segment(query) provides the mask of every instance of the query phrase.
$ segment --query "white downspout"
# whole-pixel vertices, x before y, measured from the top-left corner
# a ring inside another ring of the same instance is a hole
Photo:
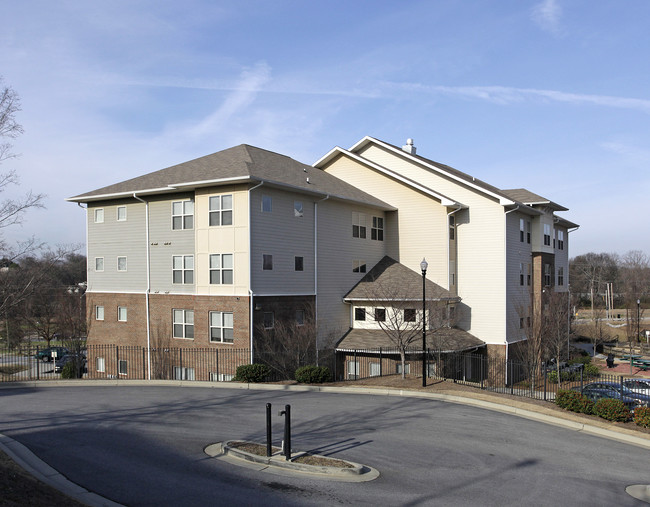
[[[148,380],[151,380],[151,348],[150,309],[150,302],[149,297],[151,285],[150,274],[150,252],[149,229],[149,203],[137,196],[134,191],[133,197],[137,200],[145,204],[145,212],[146,262],[146,285],[147,285],[145,294],[146,314],[147,344],[147,360],[148,364],[147,371]]]
[[[318,203],[330,199],[329,193],[325,198],[314,202],[314,294],[315,298],[314,307],[314,320],[316,327],[316,364],[319,365],[319,359],[318,354],[319,350],[318,345]]]
[[[250,364],[253,364],[254,354],[253,331],[254,333],[253,324],[253,314],[254,310],[253,305],[253,300],[254,294],[252,290],[252,230],[251,225],[252,207],[251,192],[264,184],[262,180],[259,184],[249,189],[248,193],[249,205],[248,225],[249,235],[249,287],[248,291],[249,295],[249,330]]]
[[[507,214],[518,210],[521,207],[518,205],[513,209],[505,212],[504,217],[504,274],[507,276],[504,276],[504,280],[506,299],[506,310],[505,321],[507,326],[508,311],[507,306],[508,281],[507,272]],[[509,344],[506,333],[506,370],[505,374],[506,386],[508,382],[508,371]]]

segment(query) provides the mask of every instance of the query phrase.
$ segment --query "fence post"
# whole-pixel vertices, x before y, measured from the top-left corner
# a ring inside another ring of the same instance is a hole
[[[145,355],[145,347],[142,347],[142,370],[143,380],[146,380],[146,376]]]
[[[216,355],[216,370],[215,372],[217,382],[219,379],[219,369],[220,371],[219,364],[219,349],[215,349]]]
[[[359,375],[359,365],[357,359],[357,350],[355,349],[354,353],[354,357],[355,375],[355,379],[358,379]]]
[[[512,367],[513,363],[510,361],[507,362],[507,367],[509,366],[510,369],[508,378],[507,379],[510,383],[511,393],[509,394],[513,395],[514,393],[514,387],[513,376]]]
[[[543,366],[544,376],[544,401],[547,401],[547,369],[545,365]]]
[[[117,372],[116,370],[117,375],[116,376],[119,381],[120,376],[119,357],[119,346],[116,345],[115,347],[116,353],[116,364]]]

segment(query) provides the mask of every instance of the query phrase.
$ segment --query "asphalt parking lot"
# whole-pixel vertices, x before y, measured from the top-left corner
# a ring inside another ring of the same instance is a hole
[[[630,445],[489,410],[426,399],[362,395],[163,386],[96,386],[1,388],[0,432],[27,446],[35,454],[78,485],[125,505],[205,505],[209,504],[322,505],[340,504],[415,505],[553,505],[559,503],[581,505],[644,505],[624,492],[627,485],[650,483],[649,451]],[[280,443],[283,420],[276,413],[286,404],[292,405],[293,449],[311,450],[378,468],[380,478],[366,483],[342,483],[307,477],[286,476],[243,468],[207,456],[202,450],[210,443],[233,439],[265,440],[265,405],[273,403],[275,444]]]

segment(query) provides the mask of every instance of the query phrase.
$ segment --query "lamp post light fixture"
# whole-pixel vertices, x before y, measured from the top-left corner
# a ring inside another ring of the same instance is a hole
[[[422,372],[422,387],[426,387],[426,374],[427,376],[426,367],[426,273],[428,264],[425,258],[421,261],[420,266],[422,273],[422,286],[423,290],[422,301]]]

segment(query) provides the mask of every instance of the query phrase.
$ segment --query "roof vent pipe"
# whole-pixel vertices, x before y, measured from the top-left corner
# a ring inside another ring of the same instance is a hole
[[[413,144],[413,139],[409,138],[406,143],[408,143],[406,145],[402,146],[402,150],[413,155],[416,154],[416,148]]]

